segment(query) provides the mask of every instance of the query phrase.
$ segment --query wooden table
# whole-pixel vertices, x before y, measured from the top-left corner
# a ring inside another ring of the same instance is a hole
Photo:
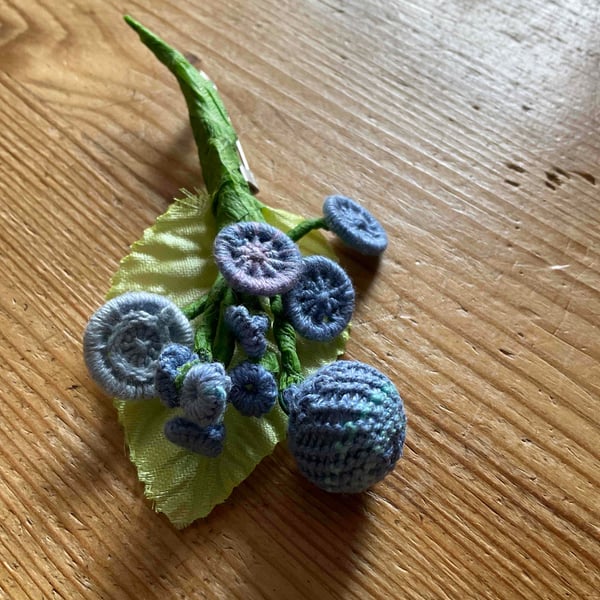
[[[340,0],[296,2],[218,0],[159,2],[5,0],[0,5],[0,365],[0,595],[4,598],[308,598],[586,598],[600,598],[599,520],[600,264],[600,9],[596,0]],[[101,303],[120,259],[181,189],[202,185],[183,100],[171,75],[155,61],[120,18],[125,9],[184,52],[217,81],[268,204],[308,215],[318,214],[324,196],[339,191],[358,198],[385,223],[392,242],[375,275],[371,264],[346,251],[340,254],[357,287],[359,300],[347,356],[373,364],[390,375],[405,399],[410,422],[405,455],[391,476],[360,497],[337,497],[319,491],[300,477],[285,447],[279,447],[210,517],[179,532],[153,511],[130,463],[111,402],[90,380],[82,362],[81,335],[88,317]]]

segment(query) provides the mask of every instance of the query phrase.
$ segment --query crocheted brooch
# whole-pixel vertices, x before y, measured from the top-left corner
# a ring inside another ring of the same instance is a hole
[[[334,232],[345,244],[366,255],[379,255],[387,248],[387,236],[381,225],[367,210],[351,199],[336,194],[325,199],[322,217],[306,219],[265,206],[256,199],[257,186],[216,86],[174,49],[130,17],[124,18],[141,40],[175,76],[186,100],[207,193],[188,194],[174,203],[123,259],[105,304],[90,318],[84,336],[84,358],[91,377],[115,402],[133,460],[148,497],[179,528],[204,515],[225,498],[279,442],[286,438],[300,472],[318,487],[330,492],[353,493],[364,491],[390,472],[402,453],[407,419],[401,397],[388,377],[365,363],[335,359],[343,353],[356,297],[348,274],[338,265],[320,229]]]

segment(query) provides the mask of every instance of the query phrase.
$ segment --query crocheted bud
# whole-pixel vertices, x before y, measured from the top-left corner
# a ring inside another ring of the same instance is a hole
[[[282,296],[283,303],[287,317],[297,332],[309,340],[326,341],[333,339],[341,333],[349,323],[353,313],[355,296],[353,286],[346,272],[338,265],[326,257],[320,256],[311,256],[303,258],[303,269],[298,282],[289,292]]]
[[[211,458],[217,457],[223,450],[225,434],[225,428],[223,424],[212,425],[204,428],[193,421],[181,416],[172,419],[166,422],[164,428],[164,435],[172,443],[192,452]]]
[[[234,290],[258,296],[272,296],[288,291],[295,283],[299,275],[301,264],[301,254],[295,243],[286,235],[276,228],[265,223],[253,222],[241,222],[224,227],[215,238],[214,247],[214,257],[218,267],[226,281]]]
[[[189,348],[180,344],[170,344],[165,346],[159,356],[155,376],[155,387],[156,393],[163,403],[169,408],[173,408],[179,405],[179,390],[175,382],[181,367],[194,360],[199,360],[197,355]]]
[[[246,354],[250,358],[259,359],[265,354],[267,347],[267,342],[265,334],[269,327],[270,323],[269,319],[266,314],[251,315],[246,306],[241,305],[237,306],[228,306],[224,313],[224,318],[225,322]]]
[[[278,394],[277,384],[272,374],[260,365],[245,361],[236,366],[230,373],[232,384],[228,399],[239,412],[244,416],[260,417],[270,411],[274,405]]]
[[[319,487],[330,492],[353,493],[361,492],[380,480],[391,471],[402,452],[406,430],[406,418],[402,400],[391,381],[376,369],[363,363],[351,361],[337,361],[319,369],[301,383],[286,390],[285,399],[289,408],[288,436],[290,449],[296,460],[299,469],[308,479]]]
[[[212,363],[201,363],[191,367],[184,379],[180,392],[180,404],[186,417],[193,420],[203,428],[219,422],[222,418],[226,407],[226,399],[231,387],[231,381],[222,364],[214,362]]]
[[[332,231],[346,244],[363,254],[376,256],[380,254],[386,249],[388,242],[387,235],[384,229],[377,219],[367,210],[352,199],[339,195],[334,195],[326,198],[323,207],[324,218],[328,228]]]
[[[193,330],[188,320],[175,304],[161,296],[144,292],[130,292],[110,300],[91,316],[85,331],[83,342],[84,358],[91,376],[108,394],[124,400],[152,398],[156,395],[154,381],[158,357],[164,346],[173,342],[191,347],[193,340]]]

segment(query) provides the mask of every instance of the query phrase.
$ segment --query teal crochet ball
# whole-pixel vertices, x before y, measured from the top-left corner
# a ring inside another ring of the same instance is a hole
[[[317,486],[329,492],[348,493],[362,492],[380,480],[391,471],[402,453],[406,432],[406,416],[402,399],[391,381],[375,368],[363,363],[352,361],[337,361],[321,368],[296,386],[292,386],[283,394],[289,408],[288,444],[301,473]]]

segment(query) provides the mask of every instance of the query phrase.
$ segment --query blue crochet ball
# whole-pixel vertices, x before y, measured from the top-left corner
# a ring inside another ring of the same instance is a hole
[[[370,487],[390,472],[402,454],[406,431],[406,418],[403,402],[391,381],[376,369],[363,363],[352,361],[337,361],[319,369],[301,383],[286,390],[285,397],[289,410],[288,437],[289,447],[302,474],[317,486],[329,492],[346,493],[358,493]]]

